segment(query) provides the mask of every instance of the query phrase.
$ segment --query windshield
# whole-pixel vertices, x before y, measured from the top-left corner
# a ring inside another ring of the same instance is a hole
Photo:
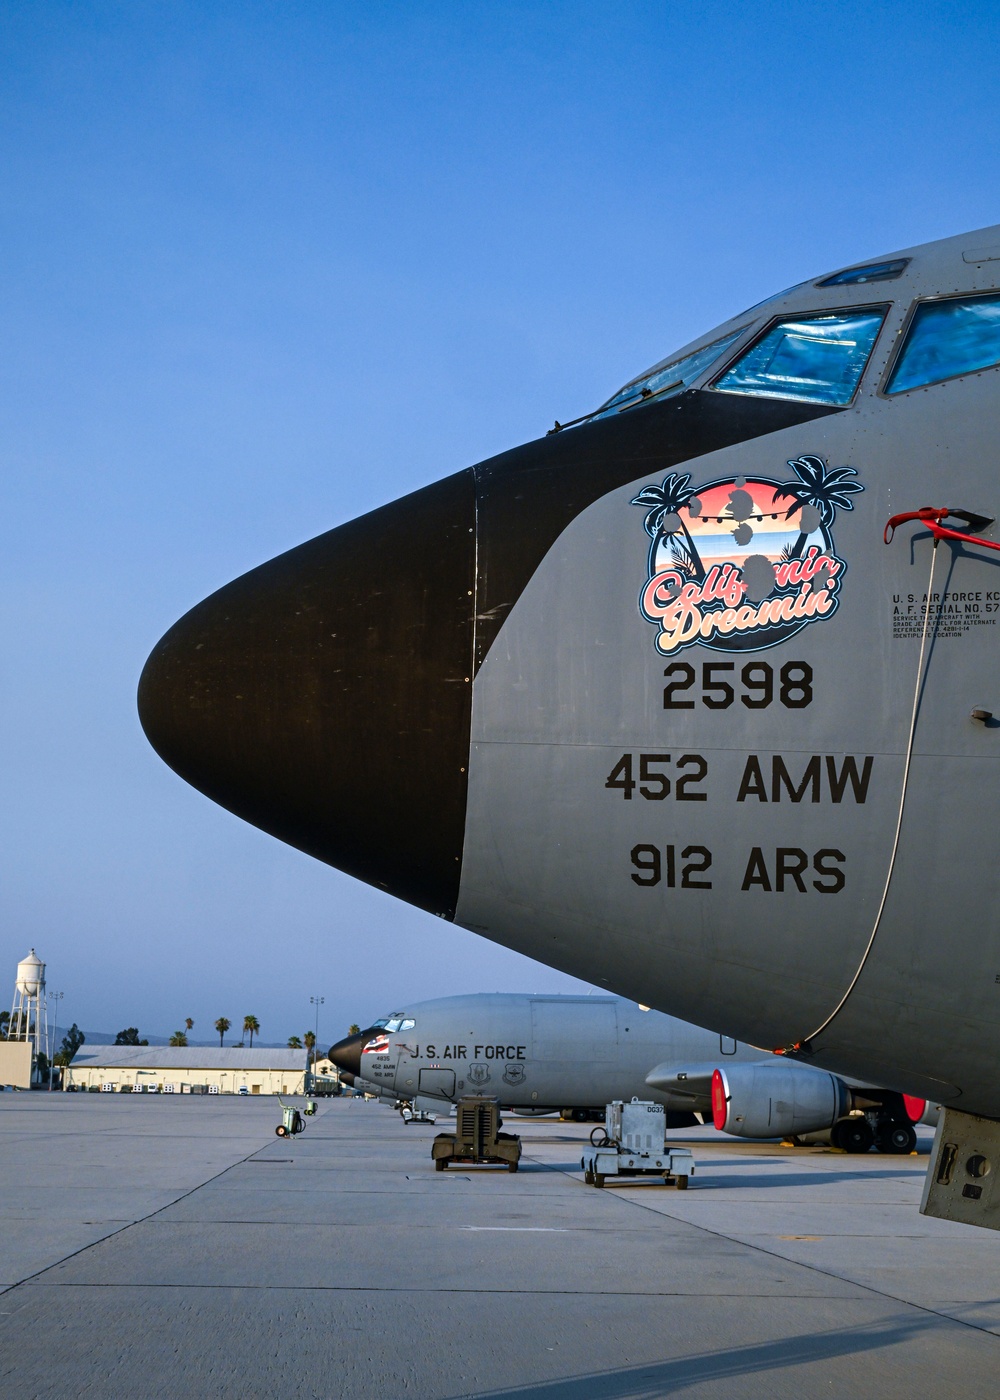
[[[745,326],[682,358],[660,363],[628,383],[601,407],[591,418],[596,418],[633,408],[651,400],[679,394],[699,377],[746,330]]]
[[[885,316],[885,308],[862,309],[791,318],[776,323],[724,372],[713,387],[725,392],[837,405],[848,405],[857,388]]]
[[[383,1023],[386,1033],[393,1033],[410,1030],[414,1028],[415,1022],[412,1018],[406,1017],[404,1013],[394,1013]]]

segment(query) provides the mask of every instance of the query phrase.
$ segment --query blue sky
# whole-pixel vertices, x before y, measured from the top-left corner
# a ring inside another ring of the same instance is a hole
[[[206,1035],[215,1017],[257,1014],[267,1041],[308,1027],[310,994],[326,995],[320,1039],[408,1000],[469,990],[572,988],[572,981],[398,903],[282,846],[209,803],[169,772],[144,742],[134,710],[137,675],[156,638],[198,599],[258,562],[361,512],[583,413],[648,364],[770,292],[853,260],[1000,221],[996,5],[888,4],[455,3],[13,3],[0,5],[0,284],[3,658],[0,667],[0,1004],[12,994],[14,965],[32,943],[47,960],[67,1017],[95,1029],[170,1033],[189,1014]]]

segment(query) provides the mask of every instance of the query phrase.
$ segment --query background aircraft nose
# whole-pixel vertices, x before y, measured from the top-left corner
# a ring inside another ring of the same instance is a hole
[[[346,1072],[354,1076],[360,1075],[362,1049],[368,1042],[381,1033],[381,1028],[373,1027],[342,1039],[330,1048],[329,1057],[341,1072]]]
[[[221,805],[276,837],[342,870],[436,914],[452,917],[457,897],[464,830],[471,708],[475,566],[475,501],[473,472],[464,471],[311,540],[234,581],[194,608],[163,637],[146,663],[139,685],[139,717],[152,746],[180,776]]]

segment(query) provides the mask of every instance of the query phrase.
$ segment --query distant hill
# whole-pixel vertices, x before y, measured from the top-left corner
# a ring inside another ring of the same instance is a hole
[[[85,1043],[91,1046],[105,1046],[114,1045],[117,1032],[109,1033],[84,1029]],[[144,1033],[140,1027],[140,1036],[148,1041],[150,1046],[168,1046],[170,1037]],[[190,1047],[219,1047],[219,1037],[217,1035],[210,1039],[201,1039],[189,1038],[188,1043]],[[254,1047],[279,1049],[287,1047],[287,1041],[267,1041],[254,1036]],[[54,1032],[53,1040],[54,1048],[58,1048],[68,1031],[69,1027],[57,1027]],[[226,1048],[237,1047],[241,1042],[231,1036],[225,1040]],[[249,1039],[244,1042],[249,1048]]]

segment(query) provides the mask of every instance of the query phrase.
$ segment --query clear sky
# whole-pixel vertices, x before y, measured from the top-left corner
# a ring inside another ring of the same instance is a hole
[[[176,618],[217,586],[299,541],[592,408],[629,377],[728,316],[786,286],[857,259],[1000,221],[996,3],[589,3],[585,0],[167,3],[10,0],[0,4],[0,262],[3,642],[0,747],[0,1005],[10,1001],[15,961],[35,944],[71,1018],[92,1029],[170,1033],[190,1014],[200,1037],[217,1017],[256,1013],[267,1041],[310,1026],[309,994],[326,995],[320,1040],[413,999],[473,990],[565,990],[579,984],[414,910],[282,846],[211,804],[171,773],[146,745],[135,714],[135,684],[149,649]]]

